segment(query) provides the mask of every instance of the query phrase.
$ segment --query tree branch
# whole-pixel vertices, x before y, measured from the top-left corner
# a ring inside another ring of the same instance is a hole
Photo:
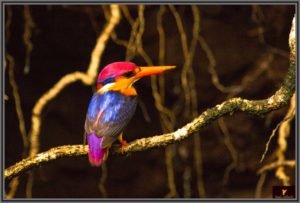
[[[282,161],[277,161],[264,166],[260,169],[258,170],[257,174],[261,174],[269,170],[272,170],[277,168],[280,167],[284,166],[295,167],[295,160],[286,160]]]
[[[132,152],[143,151],[153,148],[167,145],[178,142],[190,136],[204,126],[221,117],[227,114],[239,111],[245,112],[257,115],[263,115],[267,113],[278,109],[288,104],[291,97],[295,90],[295,45],[294,47],[295,40],[291,39],[296,35],[291,34],[289,39],[291,51],[290,58],[290,66],[287,74],[279,90],[275,92],[276,93],[267,99],[259,100],[250,100],[239,98],[239,97],[230,99],[205,111],[191,122],[174,132],[151,137],[138,139],[127,144],[123,149],[113,146],[111,150],[112,154],[124,154]],[[77,156],[86,155],[88,152],[88,147],[85,145],[66,145],[53,148],[47,151],[25,159],[8,168],[4,172],[5,179],[11,179],[11,178],[19,175],[24,172],[47,162],[63,157]],[[295,29],[291,28],[291,32],[295,32]]]

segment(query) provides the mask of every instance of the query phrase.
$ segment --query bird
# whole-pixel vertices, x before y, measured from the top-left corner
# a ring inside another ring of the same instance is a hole
[[[126,141],[123,138],[123,131],[133,116],[138,102],[137,97],[137,92],[133,85],[135,82],[144,77],[162,73],[163,72],[175,68],[175,66],[147,66],[141,67],[132,62],[126,61],[120,61],[118,62],[114,62],[107,65],[102,69],[98,76],[96,90],[92,97],[88,106],[84,127],[85,133],[85,139],[88,145],[88,154],[90,165],[98,167],[108,158],[109,149],[116,140],[120,141],[122,148],[126,145]]]

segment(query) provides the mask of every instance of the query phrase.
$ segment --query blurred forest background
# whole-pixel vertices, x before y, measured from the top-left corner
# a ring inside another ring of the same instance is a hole
[[[110,36],[102,55],[98,72],[108,63],[118,61],[129,60],[141,66],[150,65],[177,65],[176,69],[159,76],[141,80],[135,85],[139,95],[139,105],[132,120],[125,130],[124,137],[128,142],[136,139],[174,131],[192,120],[205,110],[233,97],[237,96],[248,99],[263,99],[272,95],[280,86],[287,72],[289,61],[288,37],[295,10],[294,5],[175,5],[120,5],[120,21]],[[277,143],[278,135],[277,131],[271,142],[264,161],[260,163],[261,157],[265,150],[266,144],[272,132],[288,112],[289,105],[261,117],[241,112],[223,117],[203,128],[196,134],[181,142],[164,147],[122,156],[110,156],[103,168],[94,168],[89,165],[87,156],[59,159],[36,169],[31,174],[25,173],[17,179],[5,182],[7,197],[22,198],[161,198],[167,197],[194,198],[202,197],[211,198],[237,198],[272,197],[272,186],[286,184],[295,185],[295,167],[285,167],[284,171],[289,179],[278,178],[276,168],[261,174],[257,173],[260,168],[276,160],[279,146]],[[76,71],[85,72],[90,63],[91,53],[100,34],[111,16],[110,5],[5,5],[5,141],[5,169],[28,155],[30,147],[28,138],[32,129],[32,110],[38,99],[66,74]],[[67,86],[54,98],[46,104],[41,114],[41,126],[39,134],[40,152],[62,145],[83,143],[84,122],[88,103],[97,85],[86,85],[78,81]],[[286,160],[295,160],[295,125],[292,121],[290,133],[286,135],[287,149],[284,153]]]

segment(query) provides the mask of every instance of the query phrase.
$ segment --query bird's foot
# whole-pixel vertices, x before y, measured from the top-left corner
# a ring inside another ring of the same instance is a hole
[[[108,147],[105,151],[105,153],[103,159],[103,160],[107,160],[109,152],[109,148]]]
[[[126,140],[124,140],[122,134],[123,136],[122,132],[119,137],[118,138],[118,139],[121,144],[121,152],[124,153],[125,151],[125,147],[127,144]]]
[[[127,141],[123,140],[121,142],[121,152],[124,153],[125,152],[125,148],[127,144]]]

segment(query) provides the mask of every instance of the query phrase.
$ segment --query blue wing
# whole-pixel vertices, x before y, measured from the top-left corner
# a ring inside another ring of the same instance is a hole
[[[104,137],[101,147],[105,148],[116,140],[125,127],[131,119],[135,111],[137,103],[137,99],[136,96],[126,96],[118,92],[114,91],[110,91],[102,94],[95,93],[92,98],[89,105],[86,119],[85,124],[85,131],[89,134],[95,132],[97,136]]]

